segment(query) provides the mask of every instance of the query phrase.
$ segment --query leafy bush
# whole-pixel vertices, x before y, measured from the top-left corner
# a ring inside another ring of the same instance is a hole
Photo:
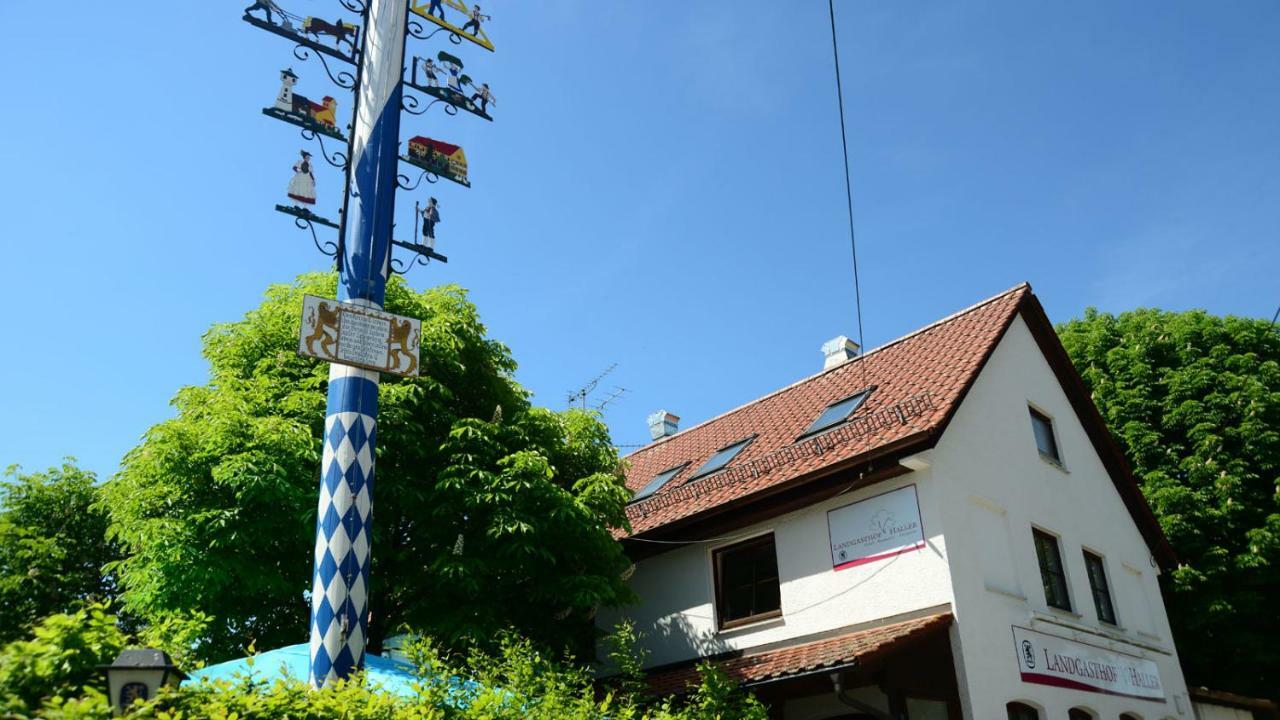
[[[38,624],[31,639],[15,641],[0,648],[0,717],[39,715],[43,717],[96,717],[107,708],[105,696],[99,689],[104,684],[96,669],[98,665],[110,663],[126,645],[127,638],[105,606],[97,603],[72,613],[51,615]]]
[[[710,664],[701,667],[702,683],[685,698],[654,700],[636,684],[638,663],[615,652],[614,662],[627,669],[633,682],[597,687],[588,669],[564,664],[528,640],[503,634],[489,652],[476,646],[468,652],[448,654],[441,645],[425,638],[410,642],[405,649],[418,671],[414,697],[406,698],[367,688],[359,676],[315,692],[304,682],[280,679],[272,682],[248,679],[192,683],[165,691],[152,701],[135,706],[128,715],[139,720],[245,720],[286,718],[304,720],[766,720],[766,709]],[[51,616],[40,624],[33,639],[14,642],[0,649],[0,718],[38,717],[53,720],[105,720],[112,715],[96,666],[110,662],[125,646],[127,637],[101,605],[70,614]],[[623,636],[619,647],[629,646],[634,634]]]

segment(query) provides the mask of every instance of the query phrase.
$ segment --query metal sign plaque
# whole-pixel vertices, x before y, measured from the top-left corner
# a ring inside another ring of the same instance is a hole
[[[417,376],[420,344],[420,321],[353,304],[341,303],[331,299],[305,295],[298,353],[303,356],[404,376]]]

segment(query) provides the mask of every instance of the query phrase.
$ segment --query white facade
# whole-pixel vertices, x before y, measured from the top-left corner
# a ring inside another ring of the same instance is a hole
[[[1026,323],[1018,316],[999,343],[934,449],[905,460],[913,472],[734,532],[721,541],[691,543],[640,561],[630,583],[642,602],[624,610],[642,632],[651,667],[732,650],[772,647],[931,611],[950,611],[956,619],[950,633],[963,716],[977,720],[1004,719],[1006,702],[1020,701],[1039,709],[1042,718],[1067,718],[1069,708],[1085,708],[1095,717],[1114,720],[1127,711],[1142,720],[1194,718],[1157,582],[1158,571],[1148,548]],[[1138,662],[1149,659],[1158,670],[1163,702],[1023,682],[1014,626],[1079,643]],[[916,486],[926,542],[924,548],[854,567],[833,571],[827,511],[910,484]],[[711,555],[716,548],[767,531],[774,533],[781,590],[782,617],[728,630],[717,629]],[[1057,537],[1068,580],[1072,612],[1050,608],[1046,603],[1032,537],[1033,526]],[[1103,557],[1118,622],[1110,627],[1097,618],[1081,550]],[[789,700],[783,715],[798,720],[818,720],[851,712],[830,695]],[[1063,463],[1060,467],[1040,457],[1030,427],[1029,405],[1052,419]],[[910,717],[946,717],[945,707],[921,705]],[[601,616],[601,626],[609,627],[619,615]]]

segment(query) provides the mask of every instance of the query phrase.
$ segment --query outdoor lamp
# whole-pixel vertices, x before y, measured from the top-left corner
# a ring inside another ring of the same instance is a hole
[[[167,685],[175,686],[188,677],[172,661],[166,652],[154,649],[123,650],[111,664],[99,668],[107,673],[109,695],[116,714],[122,713],[137,700],[147,700],[154,697],[161,688]]]

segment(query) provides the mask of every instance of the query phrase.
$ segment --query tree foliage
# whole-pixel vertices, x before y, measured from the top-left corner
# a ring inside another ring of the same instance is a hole
[[[589,647],[588,619],[596,607],[628,598],[621,575],[629,565],[607,527],[625,524],[626,493],[607,431],[595,417],[579,412],[557,413],[531,406],[527,392],[513,380],[515,363],[507,347],[488,337],[475,308],[456,286],[415,292],[397,279],[388,286],[387,310],[422,319],[421,377],[385,380],[381,386],[372,535],[371,646],[402,626],[449,641],[490,639],[509,626],[546,645]],[[126,608],[149,622],[201,612],[215,618],[199,646],[209,658],[234,654],[254,640],[260,648],[293,643],[306,634],[318,485],[328,366],[296,354],[303,293],[332,296],[334,276],[315,274],[269,288],[264,302],[241,321],[215,326],[203,338],[211,376],[208,384],[180,389],[175,399],[176,417],[152,427],[105,491],[113,535],[128,552],[117,565]]]
[[[68,462],[40,473],[25,473],[11,466],[0,481],[0,608],[4,608],[4,620],[0,624],[0,642],[17,639],[46,615],[69,611],[82,602],[93,599],[108,600],[114,591],[112,580],[104,573],[103,567],[116,558],[112,545],[106,542],[107,514],[98,506],[99,492],[94,475]]]
[[[1133,467],[1144,492],[1182,563],[1166,580],[1166,600],[1182,660],[1191,682],[1248,693],[1273,694],[1280,685],[1280,622],[1274,608],[1280,593],[1280,331],[1263,321],[1193,312],[1177,313],[1145,309],[1114,316],[1089,309],[1083,319],[1068,322],[1058,329],[1063,343]]]

